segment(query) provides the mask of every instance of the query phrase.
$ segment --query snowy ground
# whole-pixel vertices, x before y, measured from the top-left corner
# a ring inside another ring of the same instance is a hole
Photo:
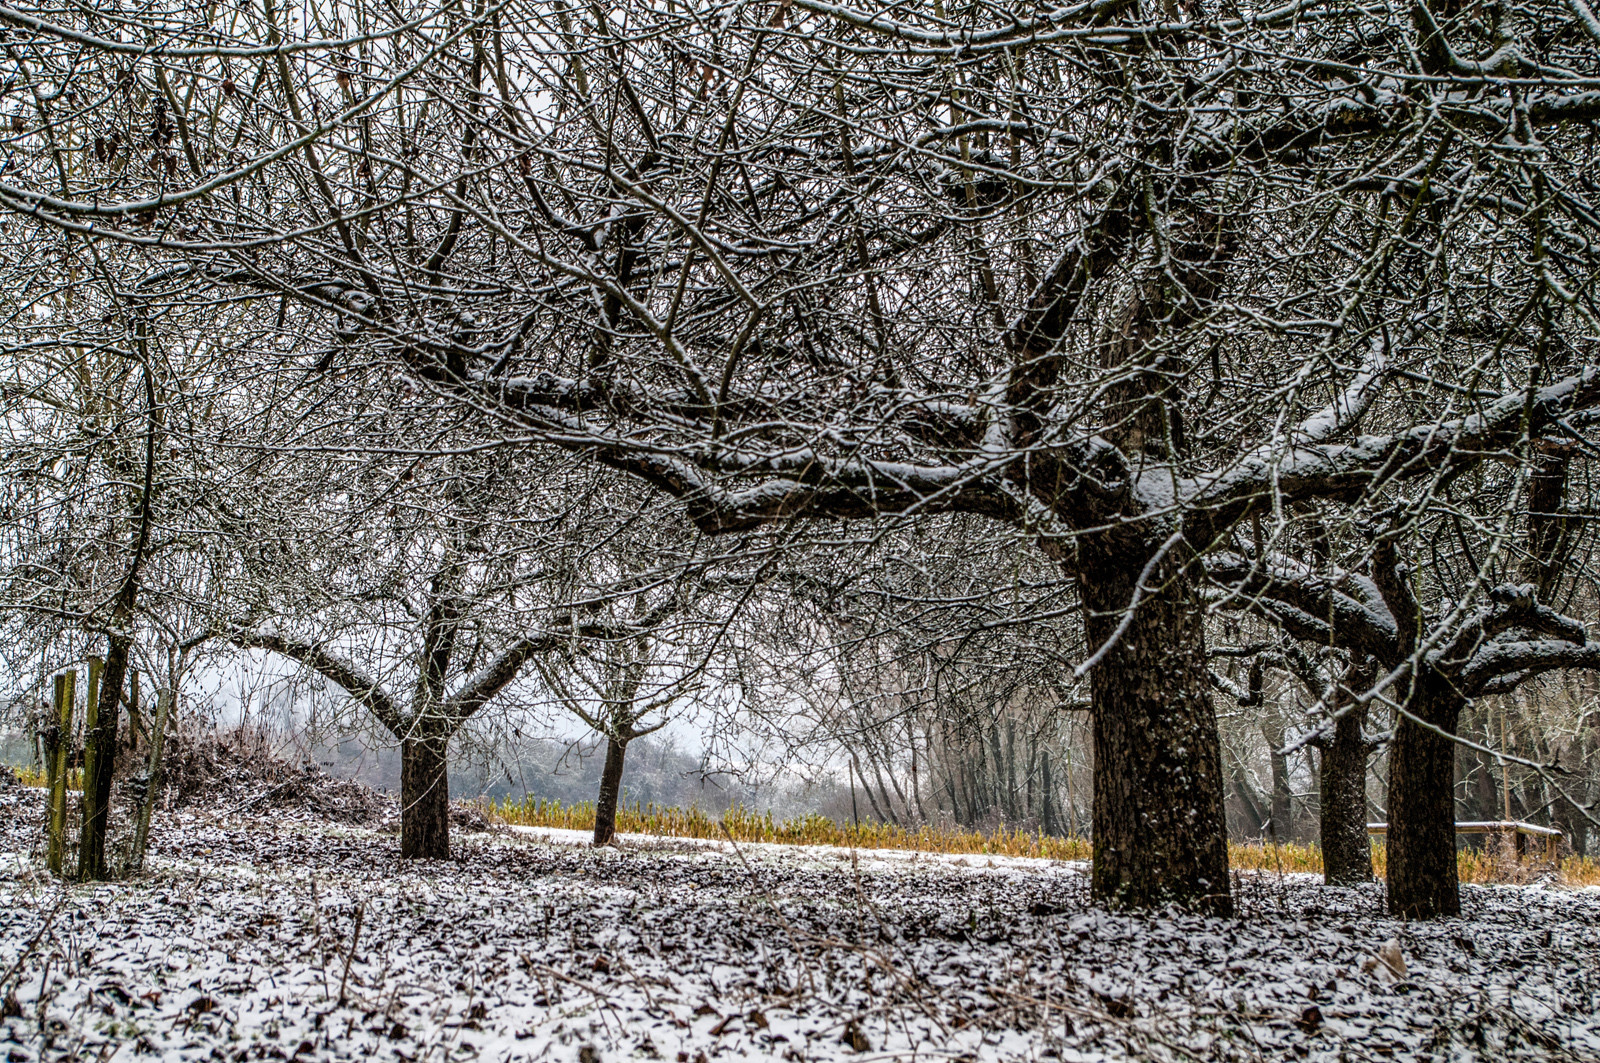
[[[0,1059],[366,1060],[839,1059],[1539,1059],[1600,1060],[1600,892],[1531,887],[1467,888],[1465,920],[1406,926],[1383,918],[1378,890],[1328,890],[1300,877],[1245,876],[1236,881],[1239,920],[1109,914],[1088,906],[1082,868],[1045,862],[864,853],[629,839],[621,851],[589,849],[567,831],[457,836],[458,859],[417,865],[398,861],[394,835],[303,819],[185,813],[157,834],[152,872],[139,882],[63,889],[37,871],[39,791],[0,790]],[[1374,955],[1397,938],[1407,974],[1397,978]]]

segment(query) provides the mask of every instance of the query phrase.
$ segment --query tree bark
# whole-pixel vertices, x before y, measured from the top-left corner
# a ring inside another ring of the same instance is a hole
[[[1104,903],[1151,908],[1173,902],[1215,914],[1231,914],[1220,745],[1210,692],[1201,603],[1193,577],[1182,570],[1187,556],[1170,554],[1146,576],[1143,596],[1124,631],[1117,632],[1151,552],[1108,549],[1103,539],[1083,544],[1077,568],[1085,607],[1088,644],[1094,651],[1113,643],[1090,671],[1094,751],[1093,896]]]
[[[1025,783],[1025,801],[1024,812],[1029,819],[1035,818],[1036,802],[1036,777],[1038,753],[1037,733],[1028,735],[1027,743],[1028,755],[1024,773]]]
[[[608,735],[607,753],[602,772],[596,805],[593,844],[597,846],[610,843],[615,836],[615,827],[628,739]]]
[[[1324,883],[1331,886],[1346,886],[1363,884],[1373,881],[1371,846],[1367,829],[1366,786],[1368,748],[1362,734],[1365,710],[1358,706],[1336,721],[1334,731],[1322,745],[1319,777],[1320,789],[1320,842],[1324,863]]]
[[[1268,744],[1272,787],[1269,825],[1269,831],[1273,841],[1280,844],[1294,840],[1294,830],[1292,796],[1287,758],[1281,751],[1284,744],[1284,730],[1276,706],[1264,714],[1262,725],[1263,735]]]
[[[1005,756],[1005,777],[1004,781],[1007,810],[1010,819],[1014,822],[1022,818],[1019,790],[1017,784],[1015,766],[1016,757],[1015,738],[1015,721],[1008,719],[1006,729]]]
[[[449,790],[447,765],[448,735],[422,731],[401,738],[401,857],[407,859],[446,859],[449,855]]]
[[[1048,749],[1041,752],[1041,807],[1040,816],[1043,833],[1054,837],[1060,833],[1052,810],[1053,783]]]
[[[1261,837],[1268,822],[1268,813],[1263,809],[1242,765],[1236,762],[1231,771],[1231,778],[1238,803],[1244,815],[1248,817],[1243,834],[1253,837]]]
[[[1388,792],[1387,875],[1389,913],[1402,918],[1430,918],[1460,914],[1453,792],[1455,742],[1402,716],[1397,722],[1391,748]],[[1454,733],[1464,701],[1440,677],[1429,675],[1420,678],[1406,706],[1412,713],[1450,735]]]
[[[85,734],[86,753],[79,875],[85,882],[108,878],[105,850],[113,776],[116,762],[120,700],[126,676],[140,585],[139,577],[151,536],[156,442],[161,416],[154,388],[147,343],[147,320],[138,317],[137,344],[144,362],[143,375],[147,424],[142,488],[135,497],[137,520],[131,560],[112,607],[108,638],[108,651],[101,683],[92,695],[94,724]]]
[[[148,757],[145,775],[145,790],[138,815],[130,858],[130,871],[138,871],[143,869],[148,843],[149,828],[155,802],[161,783],[162,758],[166,731],[170,713],[176,699],[176,686],[159,691],[153,731],[150,736]]]
[[[1466,788],[1469,800],[1464,802],[1469,813],[1467,818],[1483,820],[1499,819],[1501,811],[1500,790],[1494,777],[1495,765],[1493,758],[1488,754],[1474,750],[1471,760],[1476,762],[1476,770],[1472,772],[1472,782],[1470,788]]]
[[[1535,584],[1539,599],[1547,603],[1562,574],[1564,560],[1571,547],[1571,518],[1565,514],[1565,498],[1573,443],[1541,441],[1529,481],[1527,542],[1528,551],[1521,564],[1523,578]]]
[[[131,639],[124,635],[113,635],[109,641],[108,651],[98,685],[93,727],[85,732],[86,753],[83,786],[83,816],[80,840],[79,877],[85,881],[102,881],[110,876],[105,853],[114,772],[117,758],[121,692],[126,676]]]

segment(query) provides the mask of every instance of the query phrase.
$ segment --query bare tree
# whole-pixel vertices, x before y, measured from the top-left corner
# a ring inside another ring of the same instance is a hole
[[[443,859],[449,848],[449,745],[459,730],[527,670],[537,657],[570,652],[574,638],[616,636],[616,629],[578,613],[567,601],[573,569],[580,564],[558,512],[534,528],[529,519],[542,499],[562,506],[565,492],[580,493],[592,485],[536,461],[504,464],[382,455],[317,467],[293,453],[268,459],[287,466],[269,497],[227,507],[235,580],[213,603],[213,633],[242,649],[262,649],[290,659],[340,687],[400,744],[401,853],[405,857]],[[541,492],[522,492],[522,475],[543,476]]]
[[[795,0],[779,5],[625,3],[583,10],[347,4],[243,11],[227,31],[177,5],[106,14],[6,8],[32,99],[13,125],[18,161],[0,183],[0,204],[31,224],[140,249],[202,301],[228,293],[271,295],[321,312],[327,342],[298,356],[317,367],[384,361],[520,439],[538,438],[669,492],[709,536],[785,535],[799,523],[968,512],[1030,540],[1075,580],[1082,603],[1094,753],[1094,894],[1106,901],[1229,909],[1220,752],[1208,678],[1202,560],[1246,525],[1315,498],[1346,507],[1405,483],[1442,484],[1493,457],[1530,461],[1527,445],[1585,431],[1576,415],[1600,403],[1600,372],[1549,358],[1594,336],[1591,187],[1597,40],[1563,2],[1537,0],[1478,11],[1419,3],[1402,12],[1347,4],[1219,9],[1119,3],[1038,11],[997,3],[882,11]],[[129,20],[161,30],[127,42]]]
[[[219,392],[208,380],[218,361],[217,345],[200,343],[186,350],[169,331],[155,327],[150,304],[123,284],[121,256],[86,254],[70,242],[50,249],[66,260],[63,285],[47,286],[30,277],[20,311],[6,320],[7,378],[3,384],[6,480],[0,508],[0,618],[14,675],[37,687],[50,672],[86,659],[91,663],[83,754],[85,777],[77,874],[86,880],[108,879],[118,871],[107,853],[114,777],[121,754],[121,706],[131,700],[141,650],[148,661],[161,632],[140,632],[156,617],[182,607],[174,600],[192,565],[183,530],[194,510],[197,463],[188,448],[197,405],[216,404]]]
[[[1421,917],[1459,913],[1455,844],[1455,730],[1462,708],[1475,696],[1506,691],[1550,669],[1600,666],[1600,644],[1588,643],[1583,625],[1539,603],[1533,585],[1494,587],[1485,604],[1449,603],[1442,613],[1429,613],[1419,604],[1390,539],[1383,538],[1373,554],[1371,576],[1339,569],[1326,577],[1282,561],[1253,562],[1236,555],[1217,555],[1207,561],[1212,575],[1245,596],[1297,638],[1372,657],[1397,685],[1396,722],[1389,753],[1388,902],[1394,914]],[[1370,700],[1371,690],[1351,690],[1361,702]]]
[[[657,655],[657,618],[646,616],[637,619],[638,631],[597,644],[586,653],[570,655],[564,668],[554,659],[540,662],[540,673],[561,704],[604,738],[606,750],[595,807],[594,845],[606,845],[614,839],[627,750],[631,742],[659,731],[671,721],[668,711],[675,702],[693,693],[693,685],[652,675],[662,664]]]

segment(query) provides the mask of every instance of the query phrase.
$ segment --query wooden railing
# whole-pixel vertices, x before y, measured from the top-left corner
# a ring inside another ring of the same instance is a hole
[[[1523,855],[1525,848],[1524,837],[1544,838],[1545,859],[1553,864],[1557,857],[1559,842],[1563,835],[1561,830],[1522,822],[1509,821],[1474,821],[1456,822],[1455,827],[1457,833],[1510,835],[1516,838],[1515,845],[1518,855]],[[1367,827],[1369,834],[1387,834],[1387,823],[1369,823]]]

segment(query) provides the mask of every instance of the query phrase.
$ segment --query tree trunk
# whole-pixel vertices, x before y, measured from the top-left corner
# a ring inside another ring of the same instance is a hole
[[[1147,575],[1143,599],[1119,637],[1116,632],[1135,594],[1135,585],[1149,555],[1148,549],[1115,550],[1093,540],[1083,545],[1077,568],[1085,607],[1087,643],[1093,653],[1115,641],[1090,671],[1094,749],[1093,896],[1106,903],[1150,908],[1173,902],[1218,914],[1231,914],[1220,743],[1210,695],[1203,626],[1203,608],[1192,576],[1180,570],[1188,555],[1170,554]]]
[[[1016,755],[1015,740],[1015,721],[1008,718],[1006,729],[1005,758],[1005,778],[1004,782],[1007,812],[1013,822],[1022,818],[1015,768]]]
[[[1268,819],[1268,813],[1263,809],[1242,765],[1235,763],[1231,772],[1231,778],[1238,803],[1248,822],[1243,825],[1246,829],[1240,832],[1245,836],[1258,838],[1263,835]]]
[[[878,756],[874,754],[870,737],[864,736],[868,760],[873,768],[873,774],[877,782],[879,792],[883,799],[883,815],[879,817],[897,826],[903,826],[903,821],[895,810],[895,797],[899,797],[902,806],[908,808],[892,770],[886,780],[882,770],[882,765]],[[871,791],[870,784],[867,788],[870,795]]]
[[[1463,787],[1469,799],[1463,803],[1468,814],[1462,818],[1485,820],[1500,819],[1500,791],[1494,776],[1495,762],[1489,754],[1474,750],[1470,758],[1464,758],[1475,765],[1470,771],[1472,779],[1470,787]]]
[[[130,870],[136,872],[143,869],[148,844],[149,828],[157,795],[160,789],[163,750],[169,716],[176,699],[176,686],[159,691],[153,731],[150,736],[148,757],[144,780],[145,789],[138,815],[130,858]]]
[[[401,738],[401,857],[407,859],[446,859],[449,855],[449,790],[447,765],[448,735],[421,731],[422,725],[418,724],[418,733]]]
[[[1403,918],[1430,918],[1460,914],[1453,792],[1455,742],[1402,716],[1397,722],[1390,751],[1388,796],[1387,867],[1388,907],[1391,914]],[[1464,701],[1437,676],[1421,676],[1407,705],[1409,711],[1448,734],[1454,733]]]
[[[1366,804],[1367,747],[1362,735],[1365,709],[1357,706],[1335,722],[1335,728],[1322,747],[1319,777],[1320,791],[1320,842],[1324,863],[1324,883],[1331,886],[1348,886],[1372,882],[1371,846],[1367,829]]]
[[[607,751],[596,804],[593,844],[597,846],[610,843],[615,836],[616,817],[619,801],[628,739],[608,735]]]
[[[1565,512],[1565,497],[1574,443],[1549,441],[1540,443],[1529,482],[1528,501],[1527,553],[1521,563],[1523,578],[1535,584],[1539,600],[1548,603],[1564,568],[1563,563],[1572,546],[1571,528],[1572,520]]]
[[[1556,799],[1551,809],[1552,825],[1564,832],[1566,844],[1574,855],[1586,855],[1588,826],[1583,809],[1573,804],[1567,796],[1561,796]],[[1582,764],[1590,763],[1585,735],[1580,731],[1574,738],[1568,753],[1573,763]],[[1578,786],[1579,780],[1571,779],[1563,789],[1581,799],[1583,791]]]
[[[83,784],[83,815],[80,848],[80,878],[85,881],[100,881],[110,877],[105,852],[113,778],[117,758],[121,692],[126,676],[131,640],[127,635],[111,636],[97,691],[95,714],[85,734],[86,757]]]
[[[126,699],[129,711],[129,738],[126,749],[130,754],[137,751],[139,735],[144,728],[140,698],[140,688],[139,671],[133,670],[128,673],[128,694]]]
[[[1282,844],[1293,840],[1294,832],[1291,790],[1287,758],[1281,751],[1284,744],[1284,731],[1275,706],[1263,715],[1262,731],[1268,745],[1272,790],[1268,828],[1272,841]]]
[[[1076,836],[1079,832],[1079,824],[1081,820],[1077,803],[1077,794],[1074,782],[1075,765],[1070,744],[1071,734],[1069,729],[1067,742],[1064,746],[1065,766],[1063,782],[1065,802],[1058,810],[1064,812],[1066,832],[1067,836]],[[1093,764],[1092,725],[1087,740],[1087,752]]]
[[[1031,819],[1036,817],[1036,778],[1038,755],[1037,733],[1028,735],[1027,743],[1028,755],[1024,774],[1025,780],[1025,815]]]
[[[1040,769],[1041,773],[1041,788],[1040,811],[1041,828],[1046,835],[1055,836],[1059,833],[1057,824],[1052,812],[1053,783],[1048,748],[1041,753]]]
[[[918,823],[927,821],[922,796],[919,775],[918,752],[918,738],[913,724],[908,718],[906,727],[910,754],[910,790],[914,803],[914,809],[907,809]]]

